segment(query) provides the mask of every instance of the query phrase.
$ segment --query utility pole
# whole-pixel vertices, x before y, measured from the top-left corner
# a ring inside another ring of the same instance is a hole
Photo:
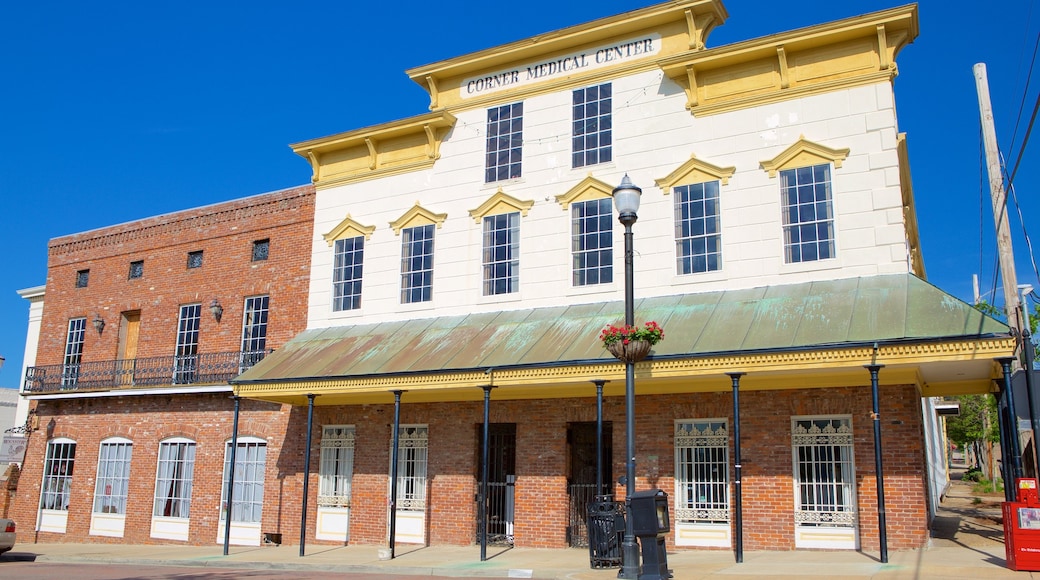
[[[984,146],[997,239],[998,256],[1004,294],[1007,322],[1016,338],[1020,337],[1019,315],[1017,284],[1011,238],[1006,208],[1006,193],[1003,186],[1003,174],[1000,167],[999,156],[985,63],[977,63],[973,68],[977,87]]]

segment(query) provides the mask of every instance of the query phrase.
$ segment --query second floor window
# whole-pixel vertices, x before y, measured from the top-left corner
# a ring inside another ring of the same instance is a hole
[[[483,218],[483,246],[482,250],[483,284],[483,292],[485,296],[519,292],[519,212],[504,213]]]
[[[364,245],[365,240],[363,236],[335,240],[334,253],[333,280],[333,311],[351,310],[360,308],[361,301]]]
[[[523,102],[489,109],[487,119],[486,166],[485,182],[489,183],[521,177],[523,130]]]
[[[246,353],[258,353],[265,350],[269,308],[269,296],[265,295],[245,298],[241,352]]]
[[[70,387],[75,386],[78,376],[80,363],[82,358],[85,335],[86,323],[86,318],[80,318],[69,319],[63,364],[62,383],[63,387]]]
[[[572,234],[573,286],[582,286],[612,282],[613,252],[613,243],[612,198],[604,198],[579,202],[571,203],[572,221]]]
[[[401,290],[401,303],[414,303],[432,300],[432,289],[434,234],[435,225],[431,224],[402,229]]]
[[[796,263],[835,258],[835,235],[831,188],[830,163],[780,171],[785,263]]]
[[[576,168],[612,161],[612,88],[610,83],[602,85],[575,90],[572,99],[572,120],[573,124],[572,147],[572,167]]]
[[[719,209],[719,181],[700,183],[673,187],[675,210],[675,231],[677,262],[677,274],[700,273],[719,270],[721,266],[721,233]]]
[[[199,328],[201,316],[201,304],[181,305],[179,315],[175,361],[174,383],[194,383],[197,367],[197,357],[199,337]]]

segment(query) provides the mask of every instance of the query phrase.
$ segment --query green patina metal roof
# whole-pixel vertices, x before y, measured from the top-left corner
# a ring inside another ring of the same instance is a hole
[[[899,274],[639,299],[635,304],[636,323],[655,319],[665,330],[665,339],[654,347],[653,357],[686,357],[769,351],[790,351],[878,342],[920,342],[1008,335],[1008,327],[911,274]],[[622,301],[494,312],[306,330],[232,382],[239,384],[528,366],[561,365],[613,359],[598,339],[602,327],[624,321]]]

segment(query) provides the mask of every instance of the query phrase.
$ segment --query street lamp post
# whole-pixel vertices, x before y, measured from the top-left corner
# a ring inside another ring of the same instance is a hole
[[[631,512],[631,498],[635,491],[635,387],[634,362],[629,359],[626,363],[625,403],[626,413],[626,465],[625,482],[626,490],[625,531],[622,543],[622,566],[617,578],[636,580],[640,571],[639,550],[634,533]],[[633,236],[632,227],[638,218],[637,214],[642,190],[633,184],[626,173],[619,186],[614,189],[612,194],[615,207],[619,215],[619,220],[625,227],[624,239],[625,253],[625,325],[634,326],[634,311]]]

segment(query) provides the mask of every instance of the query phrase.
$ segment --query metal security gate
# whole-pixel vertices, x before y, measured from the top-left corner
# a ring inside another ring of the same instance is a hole
[[[489,448],[487,504],[487,543],[493,545],[513,545],[513,538],[516,449],[516,423],[491,423],[489,427]],[[478,486],[481,478],[481,458],[483,457],[482,436],[483,424],[477,424],[478,445],[477,476]],[[476,530],[476,541],[480,543],[480,529]]]
[[[569,497],[569,521],[567,529],[568,544],[573,547],[588,547],[588,503],[595,501],[595,496],[600,495],[598,490],[596,452],[596,422],[577,422],[568,424],[567,439],[568,443],[569,463],[568,493]],[[612,471],[612,424],[604,421],[602,447],[603,451],[602,466],[604,493],[610,493],[614,490]]]

